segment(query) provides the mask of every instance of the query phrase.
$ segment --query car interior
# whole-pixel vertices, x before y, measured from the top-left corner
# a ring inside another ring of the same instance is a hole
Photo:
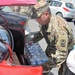
[[[2,24],[6,25],[5,24],[7,25],[5,28],[10,35],[11,42],[11,46],[13,53],[14,51],[16,56],[17,55],[19,61],[18,62],[22,65],[29,65],[26,59],[25,58],[24,50],[25,42],[25,36],[20,30],[14,29],[8,27],[8,23],[6,19],[1,15],[0,15],[3,19],[3,20],[6,22]]]

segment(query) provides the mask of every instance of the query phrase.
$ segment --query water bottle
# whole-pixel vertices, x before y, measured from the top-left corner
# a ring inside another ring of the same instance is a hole
[[[43,64],[42,63],[42,60],[39,58],[36,59],[36,64],[39,65]]]
[[[31,66],[32,65],[36,65],[36,62],[34,58],[31,58],[30,61]]]
[[[40,65],[48,61],[48,58],[45,53],[42,49],[38,43],[33,43],[30,45],[31,44],[26,44],[27,49],[26,50],[27,55],[29,63],[32,65]]]

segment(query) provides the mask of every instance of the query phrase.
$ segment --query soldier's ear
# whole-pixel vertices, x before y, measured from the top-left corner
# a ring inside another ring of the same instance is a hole
[[[46,15],[50,14],[48,12],[44,12],[45,16]]]
[[[48,16],[49,16],[49,12],[45,12],[45,15]]]

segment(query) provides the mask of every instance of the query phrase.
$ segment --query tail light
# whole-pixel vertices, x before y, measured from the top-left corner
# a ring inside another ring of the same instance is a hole
[[[25,25],[26,23],[27,22],[23,21],[19,23],[22,25]]]
[[[69,9],[64,7],[63,8],[64,10],[68,12],[69,12]]]

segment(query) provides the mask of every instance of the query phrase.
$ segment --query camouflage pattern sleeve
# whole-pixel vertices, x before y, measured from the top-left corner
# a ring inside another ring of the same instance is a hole
[[[61,64],[66,60],[68,52],[67,46],[68,44],[68,35],[63,31],[59,31],[56,36],[56,42],[55,47],[56,45],[56,50],[55,54],[50,55],[55,58],[56,58],[57,63],[58,64],[56,65]]]
[[[15,6],[15,7],[14,11],[19,12],[20,12],[20,6]]]
[[[67,30],[66,31],[68,35],[68,41],[69,39],[68,44],[68,50],[72,50],[73,48],[73,46],[75,43],[73,32],[73,30],[72,29],[66,21],[67,20],[62,19],[64,18],[58,17],[57,18],[60,25],[61,31],[63,27],[65,30],[63,31]]]

